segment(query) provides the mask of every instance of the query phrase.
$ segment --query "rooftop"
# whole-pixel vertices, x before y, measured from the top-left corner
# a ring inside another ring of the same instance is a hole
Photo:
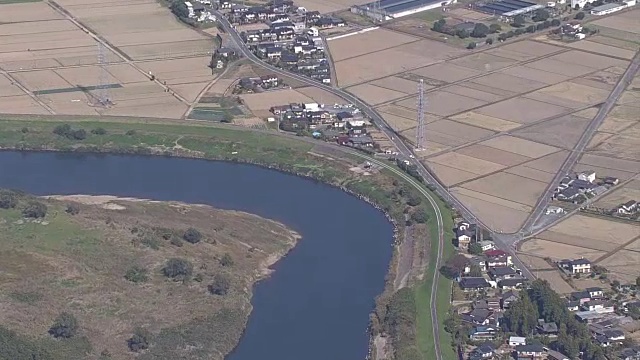
[[[595,12],[611,10],[611,9],[615,9],[619,7],[623,7],[625,6],[624,4],[616,3],[608,3],[603,5],[592,8],[591,11]]]

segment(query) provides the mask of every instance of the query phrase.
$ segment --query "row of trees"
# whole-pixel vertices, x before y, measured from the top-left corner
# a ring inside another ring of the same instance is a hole
[[[46,217],[47,211],[47,207],[44,203],[34,200],[29,200],[21,211],[23,216],[27,218],[37,219]],[[15,192],[8,190],[0,190],[0,209],[11,209],[16,208],[19,204],[19,194]]]
[[[557,339],[550,344],[553,348],[564,353],[570,358],[576,358],[580,352],[584,353],[584,360],[606,360],[602,347],[593,344],[589,330],[585,324],[578,322],[566,307],[566,301],[552,289],[546,280],[535,280],[529,289],[520,293],[520,298],[515,302],[511,303],[509,310],[505,311],[504,324],[507,330],[525,337],[532,336],[537,325],[537,319],[542,318],[546,322],[553,322],[559,325],[559,334]]]
[[[72,140],[82,140],[86,139],[87,135],[87,131],[81,128],[79,129],[74,129],[68,124],[62,124],[55,127],[52,132],[57,135]],[[107,131],[103,128],[98,128],[94,129],[90,132],[95,135],[106,135]]]
[[[457,29],[451,26],[448,26],[445,19],[440,19],[433,24],[432,30],[438,32],[446,34],[452,36],[457,36],[462,39],[470,37],[477,38],[483,38],[490,34],[498,33],[501,29],[501,26],[498,24],[492,24],[488,26],[483,23],[476,23],[473,28],[470,32],[465,29]]]

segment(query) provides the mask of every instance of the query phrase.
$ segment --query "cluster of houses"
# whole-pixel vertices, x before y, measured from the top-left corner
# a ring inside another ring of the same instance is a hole
[[[320,36],[319,31],[323,29],[346,26],[345,22],[341,19],[323,16],[318,11],[308,11],[302,7],[294,6],[293,1],[287,0],[274,0],[263,6],[254,6],[250,7],[221,0],[219,6],[223,9],[229,9],[227,16],[232,23],[239,24],[265,23],[269,28],[242,31],[240,35],[256,55],[267,60],[277,66],[303,74],[326,84],[331,83],[330,67],[325,55],[324,42]]]
[[[184,3],[187,9],[188,13],[188,18],[193,19],[198,22],[216,21],[215,16],[210,13],[205,7],[205,5],[211,5],[211,2],[208,0],[201,0],[199,1],[185,1]]]
[[[258,77],[247,77],[241,78],[234,89],[234,93],[238,94],[241,93],[249,93],[260,92],[265,90],[274,89],[283,86],[284,84],[278,76],[274,74],[271,74]]]
[[[580,204],[592,197],[600,195],[607,191],[611,187],[616,185],[619,183],[619,179],[612,177],[606,177],[600,181],[596,181],[596,173],[593,171],[585,171],[575,175],[575,177],[567,176],[562,179],[555,191],[554,197],[558,200]]]
[[[322,137],[328,140],[334,140],[343,145],[358,147],[373,147],[374,141],[367,131],[367,125],[369,122],[358,109],[350,105],[341,106],[337,104],[332,107],[325,107],[324,105],[313,103],[303,104],[293,103],[291,104],[271,107],[270,112],[280,119],[279,124],[281,130],[297,132],[307,130],[314,130],[313,137]]]

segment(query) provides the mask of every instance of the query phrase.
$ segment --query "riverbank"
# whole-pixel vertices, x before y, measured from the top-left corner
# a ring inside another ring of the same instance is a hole
[[[106,352],[119,359],[131,358],[139,351],[146,358],[169,359],[189,357],[191,351],[175,347],[172,337],[181,336],[183,341],[218,360],[234,348],[242,333],[250,313],[253,285],[268,274],[268,268],[294,247],[300,236],[280,223],[243,212],[222,210],[203,205],[94,196],[55,196],[42,198],[4,190],[0,194],[0,259],[3,265],[0,283],[2,290],[0,324],[33,341],[20,356],[11,357],[6,348],[0,351],[5,358],[21,359],[40,350],[42,359],[80,359]],[[73,332],[54,340],[45,334],[61,313],[70,313],[77,323]],[[130,345],[132,336],[144,333],[145,348],[137,351]],[[3,338],[5,346],[18,346],[15,341]],[[211,338],[208,334],[223,334],[227,336]]]
[[[397,235],[405,226],[405,212],[409,215],[422,211],[428,213],[430,207],[424,202],[416,204],[410,199],[421,198],[395,174],[384,169],[366,172],[353,170],[363,164],[362,160],[323,146],[262,133],[210,126],[201,123],[127,119],[114,119],[93,121],[82,118],[32,119],[0,120],[0,147],[6,149],[48,151],[93,152],[177,156],[250,163],[304,176],[333,185],[358,196],[376,206],[394,221]],[[385,326],[389,296],[382,295],[376,307],[375,322],[382,324],[376,331],[389,331]],[[53,130],[63,122],[70,124],[70,131],[84,130],[85,136],[81,141],[70,136],[53,134]],[[396,252],[389,268],[386,293],[391,293],[398,256]],[[419,228],[425,233],[434,228],[433,216],[425,222],[414,222],[410,225]],[[448,288],[443,290],[448,298]],[[432,340],[428,337],[423,342]],[[432,242],[438,239],[431,237]]]

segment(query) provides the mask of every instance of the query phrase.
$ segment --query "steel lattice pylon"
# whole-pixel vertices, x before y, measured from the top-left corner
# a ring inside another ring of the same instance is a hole
[[[421,78],[418,85],[418,97],[417,108],[418,116],[417,120],[418,122],[416,134],[416,149],[424,149],[425,144],[426,128],[425,111],[426,103],[426,99],[424,93],[424,82]]]

